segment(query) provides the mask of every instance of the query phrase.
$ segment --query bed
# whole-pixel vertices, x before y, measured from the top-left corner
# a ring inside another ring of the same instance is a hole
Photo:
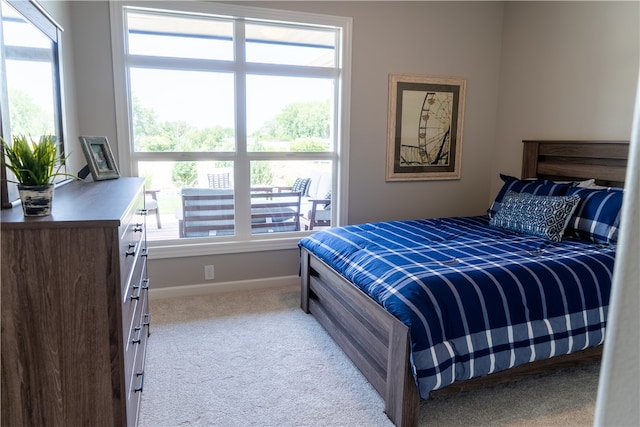
[[[524,141],[522,179],[503,176],[505,183],[486,215],[466,218],[444,218],[351,225],[320,231],[301,240],[301,308],[318,320],[385,400],[385,412],[395,425],[417,425],[420,401],[431,395],[493,383],[598,358],[602,348],[614,259],[617,226],[611,226],[615,219],[588,219],[586,200],[615,200],[619,209],[629,143],[616,141]],[[516,227],[529,227],[531,222],[513,222],[513,213],[526,206],[548,206],[556,213],[564,210],[560,235],[549,233],[550,226],[533,235]]]

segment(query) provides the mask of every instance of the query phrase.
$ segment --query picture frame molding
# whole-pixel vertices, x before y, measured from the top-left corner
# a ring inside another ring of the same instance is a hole
[[[98,181],[119,178],[119,171],[109,143],[105,136],[79,136],[80,143],[90,172],[94,181]]]
[[[390,73],[388,81],[388,112],[386,181],[456,180],[461,178],[461,165],[463,134],[463,127],[466,87],[466,80],[459,77],[433,76],[427,75]],[[426,156],[427,150],[422,150],[421,139],[427,140],[427,136],[422,136],[421,129],[424,112],[424,106],[427,102],[427,92],[434,93],[436,97],[447,97],[451,92],[452,100],[450,110],[442,110],[450,115],[449,140],[445,143],[445,137],[441,138],[441,147],[449,147],[443,150],[438,151],[438,158],[447,158],[447,162],[439,165],[421,164]],[[420,106],[414,105],[416,109],[415,116],[409,117],[408,111],[403,111],[403,103],[407,94],[407,100],[415,98],[421,91],[425,93],[423,102]],[[402,145],[408,139],[401,133],[408,128],[415,128],[415,145]],[[414,159],[415,165],[403,164],[407,158]],[[401,155],[410,152],[410,156]],[[441,152],[445,154],[440,157]]]

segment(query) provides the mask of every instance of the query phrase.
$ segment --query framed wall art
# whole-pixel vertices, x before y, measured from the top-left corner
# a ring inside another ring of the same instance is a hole
[[[404,74],[389,74],[387,157],[386,180],[393,181],[460,179],[464,105],[466,81],[460,78],[427,76]]]
[[[90,171],[94,181],[110,179],[114,179],[119,177],[119,172],[110,146],[105,136],[80,136],[79,139]]]

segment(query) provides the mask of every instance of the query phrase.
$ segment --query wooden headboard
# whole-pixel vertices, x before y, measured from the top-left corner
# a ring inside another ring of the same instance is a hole
[[[529,178],[536,177],[557,180],[581,180],[595,178],[598,185],[620,187],[624,186],[629,145],[629,141],[571,141],[549,140],[524,140],[522,178]]]

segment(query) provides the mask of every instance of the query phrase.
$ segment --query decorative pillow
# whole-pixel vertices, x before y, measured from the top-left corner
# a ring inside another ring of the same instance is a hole
[[[604,243],[608,244],[617,242],[617,241],[624,190],[615,188],[607,189],[579,188],[575,187],[568,190],[566,195],[575,195],[580,196],[581,200],[569,221],[566,231],[568,235],[576,236],[597,243]]]
[[[503,199],[501,208],[490,221],[491,226],[545,238],[554,242],[558,242],[562,239],[565,228],[580,199],[580,196],[537,196],[526,193],[516,193],[509,190]]]
[[[332,192],[330,191],[329,191],[325,194],[324,199],[326,199],[330,201],[324,205],[324,209],[330,209],[331,201]]]
[[[504,182],[503,186],[499,192],[491,206],[487,212],[491,219],[500,209],[502,201],[509,190],[517,193],[528,193],[536,195],[557,196],[562,196],[571,185],[567,183],[556,183],[552,181],[539,179],[533,180],[522,180],[508,175],[500,174],[500,177]]]
[[[303,195],[306,194],[306,191],[308,184],[309,186],[310,178],[297,178],[292,186],[292,191],[295,192],[299,192]]]

